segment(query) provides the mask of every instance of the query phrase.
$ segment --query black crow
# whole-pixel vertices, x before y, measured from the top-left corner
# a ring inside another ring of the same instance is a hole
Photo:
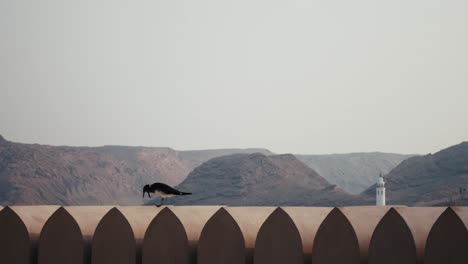
[[[174,197],[172,196],[181,195],[190,195],[193,193],[183,192],[179,191],[163,183],[154,183],[150,185],[145,185],[143,188],[143,199],[145,195],[145,193],[148,193],[148,197],[151,198],[150,193],[154,193],[159,196],[161,197],[161,202],[158,206],[158,207],[162,205],[165,198]]]

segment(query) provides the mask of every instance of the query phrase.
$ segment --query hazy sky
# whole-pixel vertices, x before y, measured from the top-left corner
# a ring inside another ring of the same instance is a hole
[[[51,0],[0,0],[0,134],[12,141],[58,145],[126,145],[167,146],[177,149],[199,149],[233,147],[264,147],[278,153],[334,153],[372,151],[408,153],[424,153],[433,152],[468,139],[468,1],[400,0],[384,1],[366,0],[305,1],[245,0],[226,1],[218,0],[79,1]]]

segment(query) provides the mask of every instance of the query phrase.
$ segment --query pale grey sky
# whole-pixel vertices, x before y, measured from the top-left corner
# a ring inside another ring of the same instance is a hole
[[[468,140],[468,1],[401,0],[383,1],[367,0],[303,1],[247,0],[225,1],[220,0],[76,1],[54,0],[0,0],[0,132],[6,139],[20,142],[59,145],[83,145],[92,146],[110,144],[126,145],[167,146],[177,149],[199,149],[233,147],[264,147],[278,153],[336,153],[370,151],[409,153],[428,153]]]

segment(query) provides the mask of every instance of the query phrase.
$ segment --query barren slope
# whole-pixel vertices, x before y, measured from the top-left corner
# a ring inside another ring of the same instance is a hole
[[[176,151],[169,148],[115,146],[93,147],[61,147],[33,144],[23,144],[6,141],[0,135],[0,204],[50,204],[73,205],[102,204],[116,204],[127,205],[142,204],[142,187],[146,184],[156,182],[164,182],[171,185],[177,185],[197,166],[205,160],[217,155],[242,152],[251,152],[256,150],[230,149],[226,150]]]
[[[468,189],[468,142],[464,142],[440,151],[434,154],[430,154],[423,156],[414,157],[407,159],[385,176],[387,197],[390,203],[395,203],[399,204],[403,203],[408,205],[415,204],[425,205],[440,204],[448,201],[451,197],[455,199],[459,199],[459,187]],[[372,186],[363,193],[370,198],[375,194],[375,186]]]
[[[415,155],[404,155],[389,153],[373,152],[371,153],[357,153],[341,154],[319,155],[295,155],[304,163],[315,170],[331,183],[340,187],[353,194],[359,194],[375,183],[378,179],[380,173],[386,174],[404,160]]]
[[[213,204],[236,205],[338,205],[358,203],[355,197],[330,184],[313,170],[301,162],[294,156],[289,154],[272,156],[266,156],[260,153],[253,154],[238,154],[211,159],[195,169],[177,188],[184,191],[193,192],[192,196],[175,197],[168,200],[169,203],[178,204],[193,204],[204,205]],[[154,205],[160,202],[158,198],[152,201]]]

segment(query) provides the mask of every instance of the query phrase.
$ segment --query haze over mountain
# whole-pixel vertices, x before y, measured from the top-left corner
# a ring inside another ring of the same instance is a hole
[[[302,205],[342,203],[348,198],[353,204],[356,198],[343,190],[356,188],[350,182],[375,182],[374,178],[382,170],[396,164],[403,155],[379,153],[360,153],[333,155],[297,155],[326,176],[322,178],[319,172],[307,166],[291,155],[275,155],[266,149],[233,149],[180,151],[162,147],[135,147],[119,146],[83,147],[53,146],[10,142],[0,136],[0,204],[59,204],[66,205],[111,204],[133,205],[143,203],[141,189],[146,184],[161,181],[173,186],[180,184],[195,193],[200,194],[199,186],[217,186],[234,188],[225,192],[239,198],[246,190],[253,190],[254,196],[244,196],[245,200],[233,199],[234,203],[245,204],[278,202],[278,204]],[[435,204],[446,201],[448,197],[456,195],[460,187],[468,188],[467,181],[468,143],[465,142],[431,155],[412,157],[404,161],[386,176],[387,186],[387,196],[389,203],[408,204]],[[186,201],[193,203],[212,203],[216,201],[226,203],[224,194],[217,200],[209,195],[204,198],[195,195]],[[375,191],[373,185],[361,196],[369,204],[373,204]],[[268,188],[264,189],[254,183],[265,183]],[[271,192],[262,195],[262,190],[270,189],[277,193]],[[223,157],[234,153],[239,155]],[[225,179],[227,183],[222,183],[220,179]],[[333,189],[335,183],[339,188]],[[332,178],[334,182],[326,182]],[[340,174],[347,177],[339,178]],[[333,191],[323,191],[329,188]],[[250,203],[246,199],[253,199]]]
[[[221,204],[245,206],[254,205],[292,205],[326,205],[330,206],[334,205],[355,204],[359,202],[358,198],[329,183],[315,171],[304,164],[293,155],[289,154],[266,156],[260,153],[252,154],[239,154],[214,158],[197,167],[176,189],[193,192],[192,196],[176,197],[169,199],[167,203],[178,204],[209,205]],[[158,198],[149,203],[156,204],[160,203]]]
[[[234,153],[269,152],[261,149],[250,149],[246,150],[238,149],[198,151],[177,151],[169,148],[151,147],[133,147],[119,146],[85,147],[49,146],[45,145],[16,143],[7,141],[0,135],[0,204],[51,204],[74,205],[99,204],[118,204],[127,205],[142,204],[142,186],[148,183],[159,181],[174,185],[180,183],[190,172],[193,168],[204,161],[218,155],[222,155]]]
[[[141,185],[161,181],[173,186],[182,182],[192,170],[206,161],[216,157],[240,153],[261,153],[267,155],[274,155],[270,150],[256,148],[248,149],[228,149],[177,151],[170,148],[158,147],[138,147],[118,146],[84,147],[53,146],[34,144],[24,144],[7,141],[0,136],[0,204],[60,204],[69,205],[92,204],[141,204]],[[332,155],[324,155],[322,159],[317,155],[316,167],[324,171],[325,178],[333,178],[333,168],[326,169],[327,164],[334,166]],[[374,164],[362,162],[359,166],[359,159],[356,163],[343,161],[341,165],[352,164],[358,167],[375,166]],[[361,177],[369,177],[370,173],[361,173]],[[343,171],[348,171],[347,166],[342,166]],[[375,164],[388,164],[384,161]],[[339,188],[341,183],[346,181],[338,181]],[[350,166],[349,171],[355,170]],[[364,168],[363,171],[372,171]]]
[[[423,156],[412,157],[404,161],[385,176],[387,200],[389,204],[410,204],[427,205],[440,204],[449,201],[451,196],[454,199],[459,198],[459,189],[462,188],[468,189],[468,142],[464,142],[442,150],[434,154],[430,154]],[[366,190],[363,194],[368,197],[373,197],[375,194],[375,184]],[[466,194],[464,198],[468,198]]]
[[[353,194],[358,194],[362,192],[377,181],[380,173],[386,174],[404,160],[415,155],[405,155],[390,153],[372,152],[370,153],[357,153],[341,154],[319,155],[296,155],[297,158],[316,171],[331,183],[340,187]]]

